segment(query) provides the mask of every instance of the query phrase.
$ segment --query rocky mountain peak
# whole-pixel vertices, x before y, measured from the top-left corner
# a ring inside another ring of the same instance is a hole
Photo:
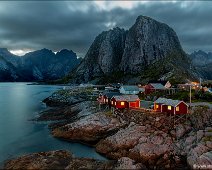
[[[56,56],[63,56],[72,57],[76,57],[76,53],[75,53],[71,50],[65,49],[63,49],[59,51],[56,53]]]
[[[176,34],[172,28],[171,28],[167,25],[145,16],[139,16],[136,20],[135,24],[130,28],[126,38],[124,54],[123,54],[121,66],[122,70],[133,73],[138,72],[140,72],[144,67],[157,61],[165,57],[175,51],[182,51],[182,49],[180,43]]]
[[[182,72],[181,77],[191,77],[186,68],[190,65],[190,61],[184,52],[180,44],[178,37],[174,30],[165,24],[157,21],[149,17],[143,16],[142,15],[137,17],[135,24],[127,31],[117,27],[108,31],[104,31],[96,37],[83,60],[79,66],[71,75],[72,79],[76,82],[85,82],[92,81],[101,83],[118,81],[128,82],[133,79],[132,83],[141,81],[141,79],[160,79],[161,77],[165,78],[176,77],[177,72]],[[177,77],[180,77],[178,73]]]
[[[0,48],[0,51],[3,52],[9,52],[7,48]]]
[[[94,41],[88,51],[85,57],[78,68],[77,69],[78,78],[76,78],[80,81],[88,81],[94,77],[97,77],[102,76],[118,69],[118,65],[120,64],[124,49],[125,39],[126,34],[125,30],[117,27],[113,29],[111,29],[108,31],[104,31],[96,37]]]

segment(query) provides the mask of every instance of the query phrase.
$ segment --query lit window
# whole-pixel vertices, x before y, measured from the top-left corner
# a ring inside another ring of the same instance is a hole
[[[121,106],[124,106],[124,102],[121,102]]]
[[[176,111],[179,111],[179,106],[177,106],[176,109]]]
[[[113,101],[111,101],[111,104],[113,104]]]
[[[159,107],[159,105],[156,105],[156,109],[160,108]]]
[[[108,99],[106,99],[106,102],[108,102]]]
[[[171,106],[168,106],[168,110],[171,110]]]
[[[116,101],[115,104],[116,106]]]

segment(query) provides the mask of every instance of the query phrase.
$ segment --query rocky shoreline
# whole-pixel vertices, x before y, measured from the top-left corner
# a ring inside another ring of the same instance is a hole
[[[21,168],[28,169],[36,167],[43,169],[51,169],[52,166],[57,169],[70,169],[74,168],[97,169],[177,169],[185,169],[194,168],[202,165],[211,166],[212,162],[212,111],[205,108],[198,107],[194,109],[191,114],[187,117],[187,121],[181,120],[174,124],[173,117],[167,115],[155,113],[147,113],[136,110],[130,110],[122,112],[117,112],[117,114],[112,114],[110,110],[103,109],[99,109],[94,97],[91,96],[91,90],[88,88],[75,88],[77,89],[61,90],[43,101],[49,106],[54,107],[40,114],[36,121],[53,121],[49,126],[54,137],[69,141],[76,141],[93,145],[99,153],[114,161],[106,161],[101,163],[97,160],[81,158],[73,158],[72,154],[65,151],[58,151],[46,152],[24,156],[10,161],[5,164],[5,169]],[[36,162],[38,158],[41,163]]]

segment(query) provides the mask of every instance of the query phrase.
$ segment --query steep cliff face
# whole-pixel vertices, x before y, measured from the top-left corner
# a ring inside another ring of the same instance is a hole
[[[174,79],[183,80],[194,78],[193,73],[194,71],[191,65],[191,61],[184,52],[181,46],[175,31],[167,25],[145,16],[139,16],[133,26],[128,31],[118,28],[104,32],[97,36],[79,67],[71,73],[70,78],[72,82],[78,83],[91,81],[95,83],[120,82],[126,82],[131,83],[159,79]]]
[[[78,82],[86,82],[95,78],[110,74],[112,72],[118,70],[119,65],[121,61],[124,49],[126,32],[122,29],[118,28],[114,28],[113,30],[105,31],[101,33],[101,34],[97,36],[89,49],[85,57],[79,66],[75,71],[73,75],[75,77],[75,81]]]
[[[181,52],[182,50],[180,43],[176,34],[173,29],[172,29],[167,25],[156,21],[148,17],[143,16],[139,16],[137,19],[135,24],[130,28],[126,38],[124,53],[122,58],[121,65],[120,64],[121,69],[125,71],[125,72],[136,73],[140,72],[145,66],[152,64],[160,60],[169,55],[173,52],[177,51]]]

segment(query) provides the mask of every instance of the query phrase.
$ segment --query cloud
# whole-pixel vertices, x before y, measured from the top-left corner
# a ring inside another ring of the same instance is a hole
[[[80,57],[84,56],[92,42],[98,34],[113,27],[117,26],[128,29],[132,26],[139,15],[144,15],[149,16],[172,27],[176,32],[185,51],[190,52],[200,49],[207,51],[211,51],[212,34],[211,30],[212,26],[211,18],[212,2],[189,1],[173,2],[137,1],[82,1],[78,2],[74,1],[47,1],[43,2],[39,1],[35,2],[31,1],[4,2],[0,1],[0,35],[1,39],[0,43],[0,47],[6,47],[14,52],[18,51],[23,53],[27,50],[35,50],[43,48],[48,48],[54,51],[57,51],[63,48],[71,49],[77,53]]]

